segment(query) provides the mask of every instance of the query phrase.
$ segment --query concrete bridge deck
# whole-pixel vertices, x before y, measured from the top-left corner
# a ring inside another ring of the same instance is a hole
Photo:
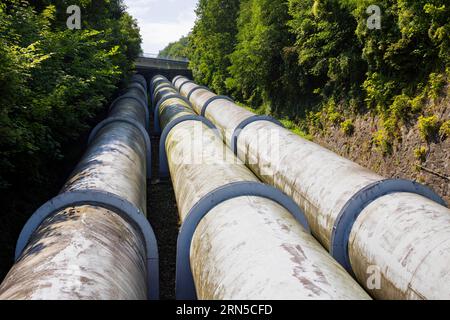
[[[170,79],[178,75],[183,75],[188,77],[192,77],[192,73],[189,69],[189,61],[178,60],[167,58],[162,58],[145,56],[141,56],[135,61],[137,72],[145,76],[149,81],[154,75],[161,74],[165,76]]]

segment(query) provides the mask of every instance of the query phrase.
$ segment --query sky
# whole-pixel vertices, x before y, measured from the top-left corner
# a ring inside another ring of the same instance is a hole
[[[194,25],[196,16],[194,11],[196,7],[197,0],[124,0],[129,10],[127,10],[138,22],[143,41],[142,46],[144,53],[156,54],[170,43],[178,40],[183,36],[188,34]]]

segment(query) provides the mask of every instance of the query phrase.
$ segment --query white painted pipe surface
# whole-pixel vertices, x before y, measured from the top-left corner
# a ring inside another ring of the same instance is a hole
[[[55,206],[61,197],[72,194],[87,197],[90,201],[75,201],[73,205],[56,210],[36,226],[35,232],[30,232],[30,237],[19,241],[25,241],[23,251],[19,250],[16,262],[0,287],[0,299],[66,300],[104,299],[147,299],[149,290],[148,285],[148,249],[145,236],[142,230],[127,213],[95,203],[99,197],[118,199],[118,206],[135,208],[136,214],[144,216],[146,209],[146,193],[147,147],[142,130],[145,124],[145,113],[140,103],[132,99],[121,99],[111,110],[109,119],[118,118],[126,120],[110,122],[102,126],[92,138],[89,148],[58,197],[47,203],[46,206]],[[142,94],[141,98],[146,100],[146,94],[135,87],[133,94]],[[40,220],[37,213],[28,222]],[[28,223],[21,235],[28,233]],[[141,129],[133,122],[141,125]]]
[[[194,234],[190,249],[190,261],[198,299],[369,299],[368,295],[298,222],[289,211],[274,201],[259,196],[241,196],[223,202],[212,209],[201,221]],[[205,196],[220,187],[237,182],[259,182],[258,178],[226,147],[214,131],[200,121],[191,120],[178,123],[169,133],[165,144],[171,176],[175,191],[181,223],[184,223],[193,207]],[[188,110],[179,110],[184,101],[180,99],[163,105],[161,114],[171,114],[174,120],[177,113],[193,113]],[[175,112],[168,112],[171,107]],[[166,125],[171,121],[165,120]]]
[[[399,204],[400,198],[396,194],[379,198],[363,210],[356,210],[353,214],[359,214],[351,231],[349,245],[339,249],[346,252],[348,261],[342,261],[348,270],[353,269],[358,280],[374,297],[382,299],[450,299],[450,283],[442,284],[442,279],[448,279],[450,274],[449,209],[417,194],[407,194],[413,202],[401,209]],[[244,127],[237,139],[237,155],[261,180],[289,194],[305,213],[313,233],[326,249],[333,253],[336,248],[333,241],[342,216],[349,204],[355,204],[354,198],[358,196],[364,200],[361,190],[378,184],[383,186],[384,178],[320,146],[302,138],[272,122],[266,121],[256,121]],[[207,107],[205,115],[220,131],[223,139],[228,146],[233,147],[233,133],[243,121],[256,115],[226,99],[217,99],[215,94],[203,88],[195,89],[199,86],[183,77],[177,77],[174,84],[184,97],[190,95],[190,100],[196,113],[201,114],[205,104],[215,98]],[[381,288],[374,288],[369,283],[375,267],[381,279]],[[408,184],[413,191],[424,190],[416,184]],[[432,198],[438,201],[431,191],[423,191]],[[383,187],[373,189],[380,193]],[[436,251],[440,254],[440,259],[436,258]],[[383,241],[391,245],[382,245]],[[375,230],[373,222],[377,222]]]

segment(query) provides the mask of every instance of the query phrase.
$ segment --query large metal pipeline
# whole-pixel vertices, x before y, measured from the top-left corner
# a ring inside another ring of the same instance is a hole
[[[154,234],[146,218],[146,175],[149,168],[149,138],[145,128],[146,122],[146,92],[139,89],[141,78],[136,76],[126,95],[117,99],[111,107],[110,116],[93,130],[87,151],[58,196],[44,205],[32,216],[23,229],[16,247],[16,262],[0,287],[0,299],[145,299],[158,297],[158,258]]]
[[[165,99],[163,94],[158,105],[162,132],[160,153],[166,154],[182,224],[177,247],[177,268],[176,291],[178,299],[370,299],[368,295],[320,245],[309,233],[306,221],[301,212],[291,199],[275,188],[262,184],[254,174],[224,145],[222,140],[212,128],[212,124],[202,117],[197,116],[181,96]]]
[[[404,180],[388,180],[318,145],[301,138],[285,129],[275,120],[269,117],[259,116],[236,105],[229,97],[218,96],[184,77],[175,77],[174,84],[184,97],[188,97],[196,113],[203,115],[218,127],[224,141],[249,168],[265,182],[280,189],[293,198],[304,212],[314,235],[322,244],[366,289],[373,297],[381,299],[450,299],[450,210],[445,206],[445,202],[431,190],[417,183]]]

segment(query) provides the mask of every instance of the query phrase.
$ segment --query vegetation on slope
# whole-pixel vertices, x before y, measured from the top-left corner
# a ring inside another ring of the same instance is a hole
[[[168,46],[159,52],[158,57],[162,58],[181,59],[187,59],[188,55],[188,37],[182,37],[181,39],[175,42],[170,43]]]
[[[237,1],[211,0],[200,1],[197,11],[197,21],[187,45],[187,51],[196,81],[211,88],[221,94],[229,94],[242,103],[282,118],[287,117],[301,124],[303,128],[315,133],[325,130],[330,124],[339,127],[348,135],[353,134],[352,119],[355,115],[368,113],[380,119],[379,127],[372,137],[373,145],[384,154],[391,153],[393,143],[399,139],[401,126],[411,121],[434,116],[428,113],[426,106],[435,102],[445,91],[450,73],[450,7],[446,0],[387,0],[381,2],[381,29],[368,28],[368,20],[372,13],[366,13],[373,1],[365,0],[243,0]],[[435,126],[445,126],[446,120],[438,118]],[[436,136],[441,128],[431,131]]]

